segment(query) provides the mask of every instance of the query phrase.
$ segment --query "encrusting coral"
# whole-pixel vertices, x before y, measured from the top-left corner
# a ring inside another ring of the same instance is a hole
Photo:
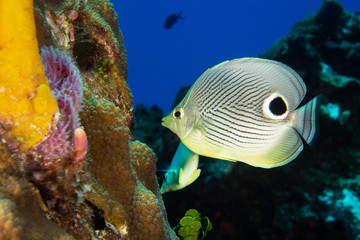
[[[0,90],[0,136],[1,140],[0,153],[0,239],[11,239],[178,239],[169,225],[156,178],[156,157],[149,147],[138,141],[133,141],[132,127],[133,123],[132,97],[127,81],[127,71],[126,54],[122,41],[122,36],[117,24],[116,14],[109,1],[34,1],[34,16],[31,0],[20,0],[10,1],[0,0],[0,16],[1,22],[0,37],[0,89],[6,89],[6,96]],[[26,49],[14,47],[16,42],[10,44],[11,39],[16,39],[20,36],[18,44],[31,42],[23,45]],[[14,99],[18,99],[11,108],[4,107]],[[8,70],[12,78],[2,78]],[[12,31],[18,26],[23,26],[22,31]],[[6,21],[11,18],[15,21]]]
[[[155,167],[156,159],[152,151],[146,145],[136,141],[131,141],[131,137],[130,130],[127,126],[126,119],[119,108],[109,101],[94,99],[87,91],[85,97],[86,99],[81,117],[88,120],[83,123],[88,136],[89,142],[89,154],[91,161],[85,163],[84,168],[92,190],[86,193],[86,198],[95,205],[104,211],[103,216],[113,228],[120,232],[123,237],[134,239],[176,239],[174,233],[170,228],[167,222],[165,210],[162,201],[155,175]]]
[[[36,200],[41,198],[39,192],[18,172],[7,148],[2,142],[0,145],[0,239],[9,239],[13,240],[20,239],[59,239],[57,240],[74,239],[57,225],[48,219],[44,210],[44,207]]]
[[[132,107],[132,96],[127,83],[127,58],[125,49],[123,43],[123,38],[118,26],[116,14],[110,1],[77,1],[73,0],[65,1],[51,1],[35,0],[35,15],[36,19],[38,40],[40,46],[46,46],[50,45],[61,49],[73,56],[80,70],[84,85],[101,98],[114,102],[118,107],[130,110]]]
[[[82,164],[87,148],[86,136],[79,127],[78,114],[80,107],[82,96],[81,78],[75,65],[60,52],[53,49],[43,49],[43,55],[41,60],[35,32],[35,20],[33,14],[33,1],[1,1],[2,17],[6,16],[11,18],[8,11],[16,12],[12,16],[14,21],[1,21],[2,27],[0,33],[7,36],[1,39],[0,48],[1,61],[0,70],[2,74],[1,87],[5,95],[1,97],[2,104],[0,123],[1,142],[6,144],[8,155],[1,155],[1,162],[11,161],[13,165],[8,164],[3,166],[1,177],[5,179],[4,185],[8,182],[14,183],[19,194],[8,195],[5,191],[1,191],[4,202],[3,209],[4,213],[2,223],[6,226],[13,222],[17,228],[17,236],[12,239],[32,239],[36,238],[55,239],[62,235],[56,235],[57,230],[50,234],[46,234],[42,229],[47,227],[51,230],[55,224],[47,220],[45,213],[59,223],[65,218],[67,222],[61,224],[69,232],[70,218],[66,218],[66,214],[73,213],[79,202],[76,190],[80,187],[75,182],[77,170]],[[41,218],[31,222],[43,224],[35,225],[30,232],[25,225],[20,223],[29,221],[33,212],[35,218]],[[6,175],[12,165],[12,175]],[[89,212],[86,208],[75,212]],[[39,204],[44,206],[44,211],[40,209]],[[15,222],[13,215],[18,217]],[[79,221],[71,220],[72,224]],[[9,205],[9,198],[13,204]]]

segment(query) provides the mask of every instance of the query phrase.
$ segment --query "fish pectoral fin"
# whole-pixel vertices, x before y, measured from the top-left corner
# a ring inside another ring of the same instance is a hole
[[[184,187],[189,185],[195,181],[200,175],[201,171],[201,169],[197,169],[192,172],[189,177],[185,178],[184,175],[183,169],[181,167],[180,171],[179,180],[179,184]]]

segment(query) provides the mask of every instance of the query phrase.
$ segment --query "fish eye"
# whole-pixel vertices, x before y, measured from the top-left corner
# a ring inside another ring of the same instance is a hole
[[[269,105],[269,109],[272,114],[276,116],[280,116],[287,112],[287,106],[282,97],[278,96],[270,101]]]
[[[184,112],[182,108],[178,108],[174,110],[173,115],[176,119],[180,120],[184,115]]]

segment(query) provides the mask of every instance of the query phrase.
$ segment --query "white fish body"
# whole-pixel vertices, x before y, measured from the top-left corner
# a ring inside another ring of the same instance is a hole
[[[165,175],[165,178],[160,189],[160,192],[163,193],[171,191],[179,190],[189,185],[196,180],[199,176],[201,171],[198,167],[199,159],[199,155],[189,150],[181,141],[173,158],[169,169]]]
[[[221,63],[209,69],[200,76],[177,107],[167,116],[163,120],[162,125],[168,128],[178,135],[185,146],[193,152],[200,155],[233,161],[240,161],[257,167],[270,168],[284,165],[296,158],[303,148],[302,138],[310,145],[316,136],[317,112],[320,97],[315,98],[302,107],[297,109],[306,93],[306,87],[300,76],[289,67],[279,62],[256,58],[243,58]]]

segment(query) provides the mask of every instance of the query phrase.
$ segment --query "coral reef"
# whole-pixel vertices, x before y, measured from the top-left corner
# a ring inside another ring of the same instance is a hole
[[[183,209],[195,208],[210,218],[214,227],[205,239],[276,239],[280,240],[335,239],[357,240],[359,232],[358,207],[360,187],[359,181],[360,169],[360,133],[359,129],[360,81],[359,67],[360,59],[359,41],[360,31],[360,15],[346,12],[338,2],[333,0],[325,0],[317,13],[295,24],[290,33],[282,38],[270,49],[259,56],[283,62],[293,68],[302,76],[308,88],[308,93],[304,102],[320,93],[324,95],[321,109],[319,141],[314,148],[305,147],[304,152],[293,162],[283,167],[269,170],[255,168],[239,163],[232,164],[201,158],[202,173],[198,180],[189,187],[182,190],[165,194],[164,199],[170,222],[173,226],[183,215]],[[163,146],[177,146],[177,139],[173,139],[170,133],[163,131]],[[330,201],[323,200],[326,193],[331,193]],[[164,159],[169,162],[174,154],[170,153]],[[144,142],[151,138],[143,137]],[[142,119],[141,115],[134,120]]]
[[[143,144],[137,141],[131,141],[131,137],[130,130],[127,126],[126,119],[119,108],[114,103],[104,100],[100,100],[94,99],[88,91],[86,95],[86,100],[81,118],[88,120],[83,123],[88,136],[89,142],[89,155],[90,161],[85,163],[84,169],[86,173],[87,181],[92,190],[86,193],[86,199],[103,211],[103,216],[107,222],[125,238],[138,239],[175,239],[174,233],[168,225],[165,212],[155,175],[155,167],[156,159],[150,148]]]
[[[75,138],[73,133],[80,125],[78,115],[81,109],[82,97],[82,81],[77,68],[71,61],[69,57],[63,54],[59,51],[52,48],[43,48],[41,54],[43,63],[45,67],[45,74],[49,82],[52,94],[55,96],[59,108],[57,125],[49,137],[40,143],[37,149],[43,158],[54,158],[58,157],[63,158],[67,158],[66,154],[74,151],[73,147]]]
[[[106,99],[113,102],[119,107],[129,111],[132,107],[132,96],[127,83],[127,61],[126,52],[123,43],[123,37],[118,27],[116,14],[110,1],[78,1],[72,0],[59,2],[53,1],[35,0],[35,13],[37,28],[38,41],[40,46],[53,46],[63,50],[72,56],[76,56],[75,60],[80,70],[84,85],[100,98]],[[97,78],[97,82],[92,80]],[[128,121],[132,118],[129,116]]]
[[[0,234],[0,239],[26,239],[32,239],[74,239],[57,225],[48,219],[44,210],[46,207],[41,203],[39,191],[34,188],[17,170],[10,153],[5,145],[1,142],[0,151]]]
[[[341,191],[333,191],[326,188],[321,195],[317,199],[320,203],[319,205],[323,208],[319,210],[321,217],[326,222],[331,224],[335,222],[339,219],[343,219],[345,228],[347,232],[350,236],[354,236],[354,239],[356,240],[360,239],[360,200],[357,192],[345,188]]]
[[[0,89],[6,89],[5,96],[1,95],[0,124],[1,145],[0,150],[0,239],[178,239],[169,225],[155,173],[157,158],[147,145],[133,139],[132,97],[127,81],[126,53],[123,45],[121,33],[117,25],[117,18],[110,1],[35,1],[33,14],[33,1],[1,2],[1,34],[0,51],[0,70],[3,76],[0,81]],[[7,104],[11,104],[11,99],[20,99],[7,109]],[[20,40],[13,43],[9,39],[19,39]],[[6,70],[13,74],[3,74]],[[24,58],[28,61],[17,61]]]

